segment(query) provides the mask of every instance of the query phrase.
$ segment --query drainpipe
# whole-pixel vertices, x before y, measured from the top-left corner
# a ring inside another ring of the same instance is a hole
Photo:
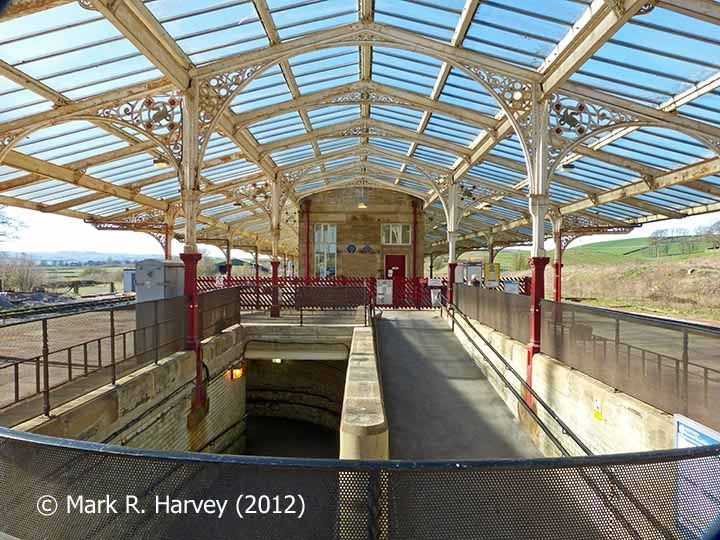
[[[414,199],[412,202],[413,219],[412,224],[412,263],[413,267],[412,276],[413,278],[417,278],[417,250],[416,246],[418,218],[417,213],[417,203]]]
[[[232,268],[231,259],[231,244],[228,238],[226,245],[226,269],[225,286],[230,288],[231,284],[231,278],[232,280],[231,273]]]
[[[562,216],[555,216],[552,220],[555,247],[554,248],[554,261],[553,265],[554,271],[554,302],[560,302],[562,297],[562,270],[563,266],[562,259],[563,255],[562,238]]]
[[[255,278],[256,300],[256,309],[259,309],[260,305],[260,293],[259,256],[258,246],[256,244],[255,249]]]
[[[310,230],[311,208],[311,201],[308,199],[305,203],[305,260],[304,277],[305,281],[309,284],[310,280]]]

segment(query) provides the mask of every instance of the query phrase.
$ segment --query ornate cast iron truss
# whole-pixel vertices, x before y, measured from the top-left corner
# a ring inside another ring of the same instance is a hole
[[[709,159],[670,171],[604,152],[603,147],[645,126],[662,127],[683,132],[720,156],[720,128],[710,120],[702,122],[677,111],[718,86],[711,82],[673,97],[661,106],[653,107],[573,81],[570,77],[625,24],[633,24],[633,17],[649,15],[659,2],[606,1],[604,7],[584,14],[537,71],[461,46],[470,26],[477,25],[475,8],[459,13],[454,41],[449,43],[403,29],[402,25],[375,22],[373,5],[358,5],[358,21],[299,34],[290,42],[280,38],[272,9],[252,1],[271,46],[194,65],[182,41],[175,42],[148,6],[138,0],[79,0],[79,4],[104,18],[162,74],[162,78],[108,91],[106,98],[87,92],[88,98],[74,100],[52,88],[52,77],[44,83],[22,72],[23,64],[0,66],[0,74],[55,105],[51,111],[0,123],[0,163],[28,172],[25,177],[0,180],[0,202],[81,217],[100,227],[155,231],[174,224],[181,198],[179,177],[177,194],[151,196],[148,188],[173,177],[165,174],[117,184],[90,173],[106,162],[99,158],[78,159],[67,166],[12,150],[33,131],[75,120],[91,122],[129,144],[142,146],[154,158],[164,155],[175,170],[192,175],[243,159],[258,170],[216,183],[209,175],[200,179],[196,200],[211,194],[223,194],[223,201],[199,204],[200,211],[235,201],[251,201],[271,222],[279,210],[281,223],[291,223],[296,210],[285,206],[297,189],[322,180],[312,191],[359,185],[414,191],[429,204],[438,198],[446,209],[455,209],[455,230],[465,215],[484,213],[501,224],[472,234],[512,235],[517,243],[527,239],[528,214],[504,200],[521,195],[527,184],[533,189],[534,162],[543,151],[551,180],[583,193],[583,180],[562,177],[556,170],[560,163],[582,160],[583,152],[592,152],[593,159],[640,173],[628,192],[588,188],[586,199],[565,204],[563,231],[573,235],[626,231],[644,220],[662,219],[663,203],[631,200],[637,195],[693,182],[709,201],[695,206],[705,212],[720,208],[720,188],[704,180],[720,171]],[[357,49],[359,60],[358,81],[307,93],[294,71],[297,57],[322,54],[326,63],[338,50]],[[374,71],[385,69],[371,57],[374,50],[380,55],[403,51],[398,69],[410,71],[414,56],[443,64],[430,96],[376,80]],[[231,102],[272,70],[281,73],[292,99],[273,112],[274,105],[236,114]],[[526,159],[517,163],[526,180],[476,181],[478,173],[467,174],[512,141],[519,141]],[[28,202],[10,190],[39,182],[51,177],[97,193],[53,204]],[[442,95],[451,72],[458,86],[458,76],[496,105],[497,113],[481,113]],[[360,139],[355,156],[364,165],[333,170],[323,145],[324,139]],[[290,110],[302,124],[302,136],[278,137],[266,143],[260,142],[258,126]],[[590,208],[616,201],[651,209],[633,217],[592,223],[580,216]],[[429,126],[440,117],[477,130],[470,144],[430,134]],[[359,119],[314,126],[310,108],[358,107]],[[232,209],[218,218],[201,214],[200,229],[208,227],[230,236],[243,233],[241,218],[234,225]],[[422,111],[422,118],[416,130],[373,115],[380,108]],[[102,204],[103,199],[119,199],[141,205],[143,212],[94,213],[93,201]],[[235,153],[207,159],[211,139],[224,138],[237,147]],[[284,159],[279,167],[277,155],[306,144],[315,158]],[[107,151],[107,163],[134,155],[132,148]],[[489,209],[495,202],[521,217],[513,220]],[[407,151],[394,150],[394,141],[410,142]],[[189,125],[183,121],[183,110],[196,113]],[[685,215],[670,207],[664,217]],[[549,20],[543,13],[516,13]],[[395,179],[389,166],[377,162],[394,162]],[[192,151],[184,152],[187,141],[193,142]],[[680,11],[693,17],[692,6]],[[278,200],[272,205],[274,185]],[[673,1],[660,6],[671,10]],[[175,14],[177,20],[192,16]],[[539,147],[546,131],[545,147]]]

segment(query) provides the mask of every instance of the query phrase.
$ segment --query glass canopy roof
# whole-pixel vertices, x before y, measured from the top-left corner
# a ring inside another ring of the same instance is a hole
[[[256,64],[261,67],[232,99],[210,135],[200,168],[200,238],[212,241],[230,235],[266,248],[270,237],[269,185],[279,178],[287,178],[290,193],[283,213],[282,252],[297,253],[297,207],[304,196],[323,190],[364,186],[413,194],[425,202],[427,247],[441,252],[447,229],[442,182],[456,182],[463,201],[459,237],[465,248],[530,241],[528,139],[508,120],[508,107],[467,68],[482,65],[484,81],[513,78],[532,83],[551,103],[548,145],[564,152],[549,177],[550,212],[593,230],[610,230],[720,210],[720,2],[712,0],[609,1],[605,0],[144,0],[15,0],[0,18],[0,204],[62,214],[99,223],[136,224],[154,220],[171,224],[181,237],[185,228],[178,171],[163,146],[187,119],[178,120],[159,137],[141,121],[114,122],[147,100],[177,107],[192,78]],[[572,99],[572,109],[553,108],[555,99]],[[523,124],[529,110],[520,110],[516,123]]]

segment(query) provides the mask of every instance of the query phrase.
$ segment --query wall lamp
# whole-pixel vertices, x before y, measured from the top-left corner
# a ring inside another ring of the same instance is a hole
[[[241,363],[231,367],[228,371],[231,380],[238,380],[243,377],[245,373],[245,366]]]

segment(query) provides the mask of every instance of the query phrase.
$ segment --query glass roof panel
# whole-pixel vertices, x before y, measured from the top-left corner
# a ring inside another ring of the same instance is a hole
[[[425,96],[430,96],[441,66],[442,62],[436,59],[415,52],[376,46],[373,51],[372,62],[372,68],[373,80],[386,84],[421,94]]]
[[[592,84],[597,87],[633,100],[658,105],[718,72],[720,68],[720,42],[717,38],[717,26],[655,5],[646,15],[637,15],[625,25],[584,64],[578,74],[573,75],[570,79]]]
[[[549,2],[545,0],[511,0],[489,1],[483,0],[476,11],[463,46],[503,60],[534,68],[539,67],[584,11],[588,2],[564,0]]]
[[[282,40],[290,39],[307,33],[357,21],[357,9],[355,5],[344,0],[326,0],[306,2],[301,2],[297,0],[268,0],[267,4],[273,17],[279,35]],[[308,8],[308,3],[313,6]]]
[[[53,104],[50,100],[43,99],[40,95],[28,90],[4,77],[0,76],[0,122],[5,122],[33,114],[40,113],[52,109]]]
[[[267,119],[249,126],[250,132],[260,144],[263,144],[280,139],[288,138],[293,136],[307,133],[304,126],[301,118],[298,112],[294,111]]]
[[[406,109],[397,107],[381,105],[374,105],[371,107],[370,118],[412,130],[416,130],[423,116],[422,112],[412,109]]]
[[[233,100],[230,107],[232,111],[236,113],[276,104],[282,102],[292,100],[292,95],[288,88],[281,70],[277,65],[273,66],[253,78]]]
[[[336,48],[322,49],[293,57],[289,61],[295,81],[301,94],[305,94],[348,83],[357,81],[359,77],[359,55],[357,47],[340,47]]]
[[[15,146],[16,151],[58,164],[63,164],[91,157],[101,153],[129,146],[127,142],[99,127],[85,121],[72,121],[41,129],[32,133]]]
[[[411,143],[407,141],[404,141],[392,139],[388,139],[376,137],[373,137],[371,140],[373,145],[383,149],[389,150],[401,154],[406,154],[410,147]]]
[[[334,124],[356,120],[360,119],[360,110],[358,106],[354,105],[338,105],[334,106],[311,110],[307,113],[313,128],[316,129]]]
[[[467,146],[478,136],[478,129],[463,122],[434,112],[431,117],[424,132],[429,135],[445,139],[455,143]]]
[[[167,32],[176,39],[179,45],[194,62],[199,64],[221,57],[236,54],[265,46],[269,44],[262,25],[252,3],[245,0],[237,1],[209,0],[188,0],[181,2],[174,0],[154,0],[150,2],[146,0],[146,6],[161,23]]]
[[[496,115],[500,112],[500,108],[497,102],[478,81],[471,78],[464,72],[453,67],[450,72],[442,92],[439,97],[439,101],[462,107],[470,108],[479,113],[492,117]]]
[[[161,73],[109,22],[92,11],[85,10],[78,3],[74,2],[38,13],[30,17],[22,17],[0,24],[0,58],[71,99],[77,99],[114,88],[160,77]]]
[[[344,139],[332,139],[320,140],[316,142],[322,153],[350,148],[358,145],[358,140],[351,138]]]
[[[678,108],[678,112],[686,116],[691,118],[720,126],[720,91],[716,90],[702,95],[691,102]]]
[[[446,0],[440,3],[434,3],[425,1],[421,2],[410,0],[375,0],[375,18],[377,22],[389,24],[423,35],[449,43],[452,37],[464,5],[464,0]]]

